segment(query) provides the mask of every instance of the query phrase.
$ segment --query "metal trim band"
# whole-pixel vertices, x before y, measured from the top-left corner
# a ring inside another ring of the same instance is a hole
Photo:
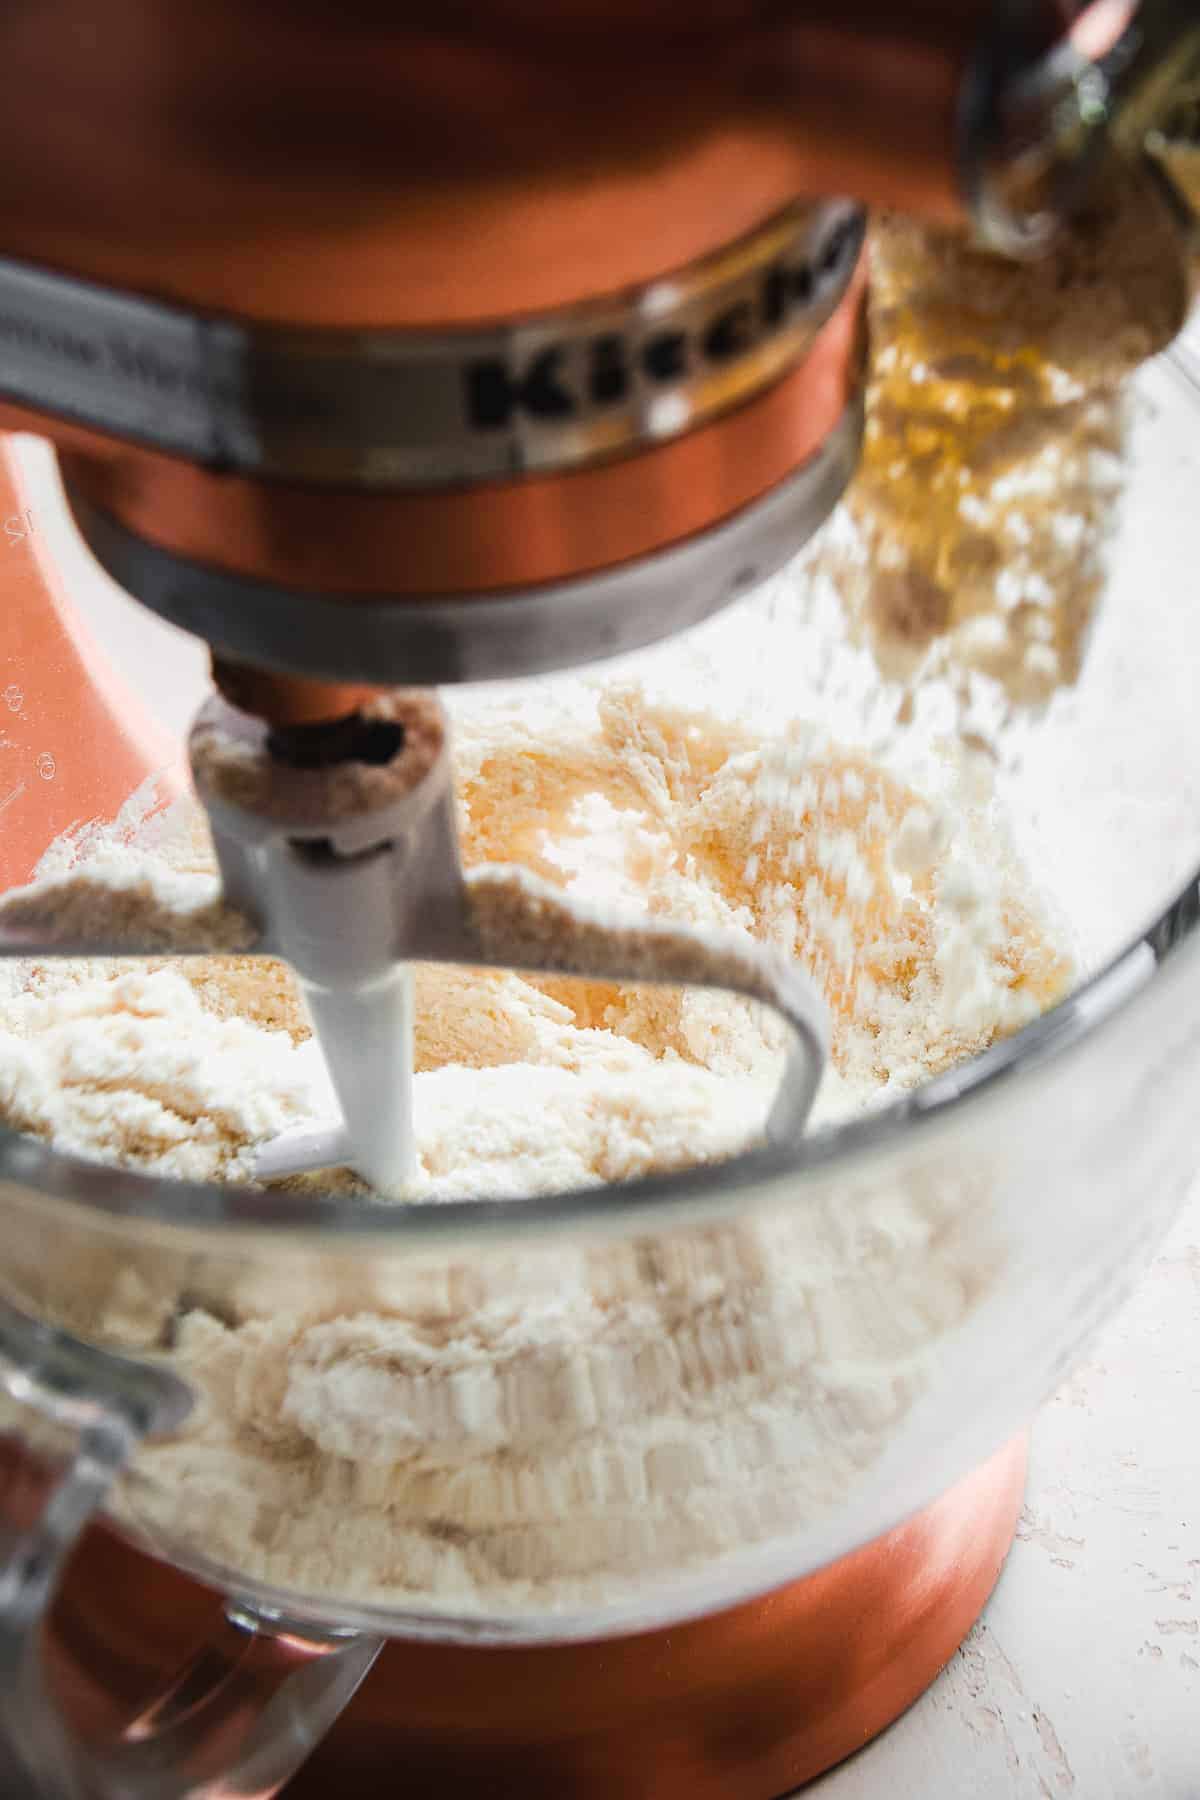
[[[859,206],[836,200],[792,207],[748,237],[681,273],[604,300],[488,329],[451,331],[306,330],[201,314],[0,258],[0,397],[228,472],[371,489],[429,488],[567,470],[670,439],[760,392],[803,355],[844,294],[861,250],[866,216]]]

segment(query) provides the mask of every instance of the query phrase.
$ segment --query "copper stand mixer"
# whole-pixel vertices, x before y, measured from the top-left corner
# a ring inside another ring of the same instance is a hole
[[[392,690],[552,670],[654,642],[699,620],[779,567],[829,515],[856,463],[865,361],[864,206],[893,206],[939,221],[970,220],[998,253],[1032,254],[1068,213],[1102,143],[1140,155],[1200,57],[1194,8],[1161,0],[917,7],[725,4],[701,14],[601,0],[563,10],[518,0],[478,9],[216,3],[198,15],[157,0],[119,0],[99,24],[77,0],[57,0],[0,22],[7,91],[0,138],[13,179],[0,202],[0,428],[52,439],[75,520],[97,558],[136,599],[209,643],[220,700],[207,717],[249,737],[278,785],[236,818],[206,780],[227,895],[286,948],[310,851],[270,877],[252,857],[282,790],[369,764],[397,768],[417,740],[412,700],[395,699],[397,734],[379,754],[367,748]],[[774,1794],[814,1776],[881,1729],[932,1680],[983,1605],[1013,1535],[1025,1468],[1019,1443],[905,1526],[805,1581],[712,1617],[640,1636],[536,1648],[390,1642],[345,1719],[289,1792],[317,1794],[351,1773],[364,1793],[386,1792],[404,1775],[499,1794]],[[214,1597],[98,1528],[86,1537],[59,1595],[50,1652],[65,1708],[79,1730],[112,1730],[208,1625]],[[337,839],[326,817],[284,820],[337,871],[339,931],[363,839]],[[341,995],[362,1029],[378,970],[331,976],[319,955],[312,983]],[[336,1081],[349,1033],[334,1019],[323,1039],[353,1138],[349,1098],[361,1071]],[[788,1005],[750,969],[741,985],[784,1009],[804,1039],[805,998]],[[139,1721],[177,1716],[195,1671]],[[275,1793],[280,1785],[170,1787],[156,1793]],[[586,1691],[591,1702],[566,1733],[546,1724]],[[395,1141],[365,1162],[393,1170]],[[238,1645],[229,1666],[255,1684]],[[355,940],[378,915],[364,901]]]

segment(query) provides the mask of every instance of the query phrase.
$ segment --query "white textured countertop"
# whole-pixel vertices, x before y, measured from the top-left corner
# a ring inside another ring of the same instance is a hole
[[[937,1683],[888,1733],[805,1793],[824,1800],[1200,1800],[1200,1190],[1197,1183],[1185,1215],[1140,1289],[1036,1422],[1026,1507],[1012,1553],[985,1615]]]

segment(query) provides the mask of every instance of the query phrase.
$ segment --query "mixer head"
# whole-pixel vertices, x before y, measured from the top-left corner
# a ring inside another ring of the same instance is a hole
[[[515,960],[513,936],[483,945],[458,873],[444,745],[415,788],[379,807],[378,784],[409,779],[435,717],[392,688],[538,673],[637,648],[695,623],[781,566],[831,512],[857,461],[865,364],[864,202],[901,205],[942,221],[966,213],[997,248],[1035,250],[1064,215],[1101,142],[1140,156],[1200,64],[1200,25],[1184,0],[934,7],[897,27],[886,8],[730,6],[685,27],[671,6],[496,4],[463,36],[426,8],[339,10],[333,38],[321,8],[218,5],[195,27],[160,0],[121,0],[97,40],[76,0],[62,0],[0,24],[9,95],[0,140],[32,174],[19,208],[0,208],[0,425],[52,436],[75,519],[96,556],[135,598],[210,644],[224,732],[260,774],[236,803],[211,773],[214,714],[201,720],[192,755],[230,898],[301,971],[360,1161],[389,1185],[404,1176],[407,1128],[377,1140],[382,1094],[407,1087],[408,994],[398,961],[449,953],[474,961]],[[762,972],[730,982],[780,1006],[820,1067],[816,1008]],[[63,133],[54,93],[68,94],[80,129]],[[629,965],[628,942],[606,945],[604,973]]]
[[[99,559],[132,595],[209,643],[226,697],[278,725],[337,718],[373,688],[534,674],[640,646],[690,625],[778,567],[827,516],[855,464],[863,374],[863,207],[836,192],[942,219],[969,213],[989,242],[1020,251],[1045,240],[1106,134],[1136,155],[1175,106],[1200,57],[1194,9],[1183,0],[935,6],[897,26],[876,6],[770,8],[738,0],[685,29],[672,5],[567,8],[497,0],[464,32],[428,9],[339,8],[334,32],[320,7],[218,4],[193,26],[162,0],[119,0],[97,39],[78,0],[59,0],[0,24],[8,87],[0,147],[27,174],[0,217],[0,426],[36,428],[55,440],[75,517]]]

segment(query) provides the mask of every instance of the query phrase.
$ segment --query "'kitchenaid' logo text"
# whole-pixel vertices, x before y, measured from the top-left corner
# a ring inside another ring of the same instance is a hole
[[[31,509],[26,509],[23,513],[7,517],[3,523],[3,530],[10,545],[14,545],[24,540],[32,534],[34,529],[33,514]]]
[[[690,325],[672,324],[631,341],[631,335],[611,330],[586,339],[554,343],[536,351],[520,369],[499,355],[473,360],[465,368],[467,422],[474,428],[487,431],[509,427],[521,417],[536,422],[567,422],[593,410],[623,403],[631,398],[640,382],[665,387],[732,363],[787,327],[796,314],[811,307],[820,283],[832,275],[861,234],[861,217],[852,213],[839,222],[813,261],[797,264],[779,260],[762,271],[756,291],[742,294],[711,316]]]

